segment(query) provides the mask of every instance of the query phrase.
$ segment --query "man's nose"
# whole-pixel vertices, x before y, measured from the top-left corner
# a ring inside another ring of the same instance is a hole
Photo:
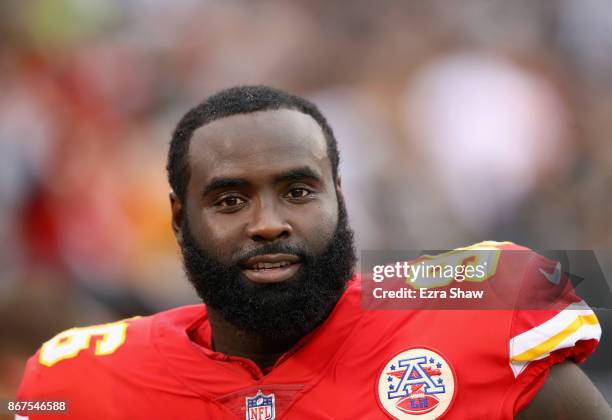
[[[271,242],[280,239],[288,238],[292,232],[292,227],[284,217],[280,214],[272,203],[261,203],[255,210],[252,220],[247,229],[247,233],[251,239],[257,242]]]

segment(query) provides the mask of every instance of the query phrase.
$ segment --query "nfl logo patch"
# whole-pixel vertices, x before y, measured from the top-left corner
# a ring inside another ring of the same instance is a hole
[[[437,352],[427,348],[411,348],[396,354],[385,364],[380,372],[376,389],[379,404],[387,414],[396,419],[417,419],[421,420],[438,418],[445,414],[453,402],[455,394],[456,377],[452,368],[447,359]]]
[[[275,398],[273,393],[264,395],[260,389],[255,396],[246,398],[246,420],[275,420]]]

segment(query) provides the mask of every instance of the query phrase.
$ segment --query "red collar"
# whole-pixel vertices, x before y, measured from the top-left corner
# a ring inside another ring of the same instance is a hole
[[[211,330],[206,310],[204,305],[194,305],[159,314],[154,317],[152,334],[154,344],[176,377],[195,393],[212,399],[245,387],[269,384],[301,384],[305,386],[314,382],[325,371],[325,367],[334,359],[361,317],[362,311],[360,307],[360,281],[351,280],[347,289],[326,321],[279,358],[273,368],[265,374],[250,360],[213,351],[211,347]]]

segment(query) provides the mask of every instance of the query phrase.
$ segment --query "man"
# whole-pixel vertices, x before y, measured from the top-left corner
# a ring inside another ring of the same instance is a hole
[[[547,311],[543,316],[520,310],[492,311],[484,316],[478,311],[367,311],[360,306],[360,280],[352,275],[356,259],[338,172],[339,156],[332,129],[315,106],[303,99],[262,85],[227,89],[211,97],[185,115],[174,132],[168,158],[172,228],[181,249],[187,276],[206,305],[184,307],[143,318],[136,318],[105,325],[69,330],[51,339],[30,359],[18,397],[22,399],[68,400],[68,411],[60,416],[75,418],[288,419],[422,418],[511,418],[526,406],[524,417],[610,418],[609,406],[578,367],[564,359],[583,360],[596,347],[600,331],[593,313],[583,306],[576,318],[565,310]],[[565,319],[573,333],[561,342],[551,325]],[[523,248],[509,243],[485,243],[495,249],[521,249],[531,262],[539,257]],[[512,349],[525,345],[525,336],[531,340],[518,359]]]

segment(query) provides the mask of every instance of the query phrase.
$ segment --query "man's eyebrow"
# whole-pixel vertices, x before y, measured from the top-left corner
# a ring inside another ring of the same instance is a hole
[[[306,166],[289,170],[276,175],[273,178],[274,183],[279,183],[296,180],[307,178],[313,179],[318,182],[322,182],[322,178],[312,169]],[[203,192],[203,197],[213,191],[227,188],[246,187],[252,184],[243,178],[214,177],[206,186]]]
[[[213,191],[221,189],[230,188],[250,186],[249,182],[243,179],[239,178],[233,178],[215,177],[208,183],[204,190],[203,194],[204,196],[208,194]]]
[[[292,169],[274,176],[274,182],[278,183],[296,180],[307,178],[313,179],[318,182],[322,182],[322,177],[309,167],[306,166],[298,168]]]

